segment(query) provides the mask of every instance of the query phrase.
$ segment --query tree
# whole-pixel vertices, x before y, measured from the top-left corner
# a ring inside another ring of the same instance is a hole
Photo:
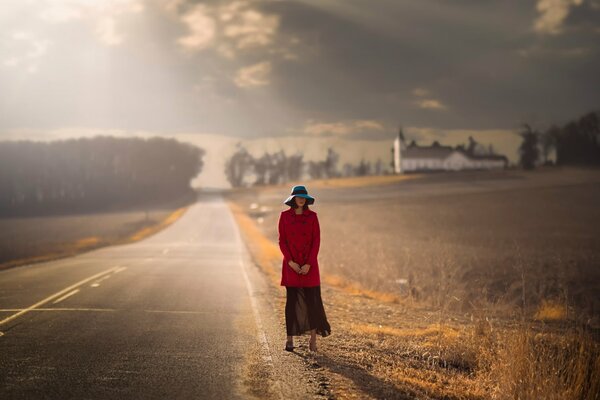
[[[268,183],[273,185],[289,181],[288,180],[288,172],[286,166],[287,162],[287,158],[285,154],[281,148],[277,153],[273,154],[271,166]]]
[[[343,166],[342,171],[343,176],[348,177],[353,175],[354,170],[353,166],[349,163],[345,163]]]
[[[289,181],[297,181],[302,179],[304,167],[303,154],[297,153],[287,158],[287,162],[286,166],[287,172],[287,176]]]
[[[540,142],[542,150],[543,161],[544,165],[549,164],[549,157],[552,150],[556,149],[556,145],[560,130],[556,125],[552,125],[552,126],[540,135]]]
[[[310,161],[308,165],[308,172],[311,179],[321,179],[325,177],[324,162],[322,161]]]
[[[471,135],[470,137],[469,135],[468,141],[469,141],[466,152],[470,155],[472,156],[475,155],[475,151],[478,144]]]
[[[245,176],[253,172],[255,163],[253,158],[243,146],[238,142],[236,146],[237,150],[225,164],[225,174],[232,187],[239,187],[243,186]]]
[[[374,171],[375,175],[382,175],[383,171],[383,163],[381,159],[379,157],[376,162],[374,167]]]
[[[524,123],[523,130],[519,134],[523,140],[521,144],[519,149],[520,157],[520,163],[523,168],[530,170],[534,168],[539,157],[538,141],[539,133],[533,130],[530,125]]]
[[[146,205],[160,201],[168,201],[192,194],[190,183],[202,170],[204,150],[193,145],[181,143],[176,140],[157,137],[147,139],[137,138],[118,138],[106,136],[63,140],[44,143],[25,141],[0,143],[0,214],[11,215],[39,215],[72,212],[86,212],[132,205]]]
[[[369,175],[371,174],[371,163],[367,162],[363,159],[362,158],[359,164],[359,165],[355,167],[354,175],[358,176],[362,176]]]
[[[557,164],[562,165],[600,165],[600,112],[591,112],[575,120],[569,122],[560,128],[555,128],[553,132],[556,154]]]
[[[255,185],[262,185],[266,184],[268,177],[267,175],[271,172],[272,166],[271,155],[267,152],[262,156],[254,161],[254,170],[256,177]]]
[[[339,160],[339,155],[330,146],[327,151],[327,155],[323,165],[324,173],[327,178],[330,178],[338,176],[336,168],[337,163]]]

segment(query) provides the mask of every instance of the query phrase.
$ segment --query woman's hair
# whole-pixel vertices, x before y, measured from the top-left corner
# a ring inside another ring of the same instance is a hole
[[[292,205],[290,207],[294,209],[298,208],[298,206],[295,201],[296,200],[293,200],[291,201]],[[304,210],[308,209],[309,205],[308,206],[308,202],[305,202],[304,206],[303,204],[303,210]]]

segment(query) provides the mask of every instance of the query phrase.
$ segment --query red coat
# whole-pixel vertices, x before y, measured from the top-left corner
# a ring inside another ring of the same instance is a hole
[[[281,212],[278,225],[279,237],[279,246],[283,256],[281,281],[280,286],[303,287],[312,287],[320,285],[320,279],[318,262],[317,258],[320,245],[320,228],[317,213],[309,209],[304,210],[302,214],[295,215],[295,209],[291,208]],[[305,264],[310,264],[309,272],[305,275],[301,275],[295,272],[288,264],[288,260],[293,260],[301,266]]]

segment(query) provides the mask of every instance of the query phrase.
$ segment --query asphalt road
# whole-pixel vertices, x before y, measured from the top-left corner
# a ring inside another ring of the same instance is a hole
[[[279,371],[302,367],[302,362],[289,355],[281,355],[284,336],[280,331],[281,318],[275,318],[271,309],[265,317],[269,324],[266,334],[261,321],[261,304],[268,300],[260,297],[272,292],[258,290],[261,284],[255,268],[249,268],[248,255],[230,211],[219,194],[203,195],[178,221],[152,237],[137,243],[100,249],[71,258],[0,271],[0,399],[24,398],[217,398],[221,399],[261,397],[281,398],[291,390],[296,398],[306,397],[312,389],[286,380]]]

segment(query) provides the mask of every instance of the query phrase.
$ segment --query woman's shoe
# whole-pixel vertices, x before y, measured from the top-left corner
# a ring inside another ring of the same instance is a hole
[[[285,349],[287,351],[292,352],[294,349],[293,342],[286,342]]]

